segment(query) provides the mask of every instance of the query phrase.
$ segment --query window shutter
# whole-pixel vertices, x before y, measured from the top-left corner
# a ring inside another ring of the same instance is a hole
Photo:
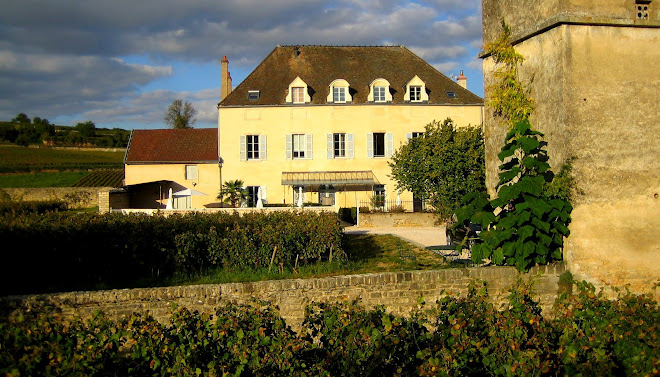
[[[354,143],[353,134],[346,134],[346,157],[350,159],[354,159]]]
[[[246,145],[246,137],[245,135],[241,135],[240,138],[240,159],[241,161],[245,161],[247,160]]]
[[[327,136],[327,159],[333,159],[334,157],[334,136],[332,133],[328,133]]]
[[[266,160],[267,158],[267,139],[266,135],[259,135],[259,146],[260,156],[260,160]]]
[[[407,133],[406,136],[407,140],[413,139],[412,138],[412,133]]]
[[[373,133],[368,133],[367,136],[367,157],[370,158],[374,158],[373,145]]]
[[[313,159],[313,138],[312,140],[313,135],[311,134],[307,134],[306,137],[306,151],[305,153],[306,159]]]
[[[263,204],[267,204],[268,203],[267,196],[267,187],[265,186],[260,186],[262,194],[262,198]]]
[[[285,136],[286,154],[286,158],[287,160],[291,160],[292,158],[292,134],[286,134]]]
[[[393,134],[394,133],[387,133],[386,135],[387,139],[386,143],[386,157],[390,158],[391,157],[392,157],[394,149]]]

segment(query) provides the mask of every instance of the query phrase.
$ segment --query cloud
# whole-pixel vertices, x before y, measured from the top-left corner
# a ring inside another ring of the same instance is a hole
[[[174,0],[166,2],[159,0],[88,0],[84,2],[73,0],[23,0],[4,3],[0,18],[0,118],[14,117],[17,112],[26,112],[45,117],[68,116],[95,116],[110,121],[159,122],[161,117],[155,109],[136,110],[137,103],[150,99],[154,108],[169,105],[163,95],[204,95],[203,88],[177,90],[150,87],[147,95],[142,88],[165,77],[178,77],[189,71],[172,68],[190,63],[205,64],[216,62],[225,54],[230,60],[232,73],[248,73],[278,44],[380,45],[387,44],[404,45],[436,67],[462,67],[472,62],[481,44],[481,8],[479,0],[420,0],[412,2],[389,0],[285,0],[274,1],[250,0]],[[213,108],[217,99],[196,99],[203,108]],[[131,56],[142,56],[141,64],[129,64],[121,58]],[[200,107],[200,119],[211,120],[215,115],[212,109],[202,114]],[[219,79],[213,76],[207,86],[217,86]],[[245,77],[233,76],[236,85]]]

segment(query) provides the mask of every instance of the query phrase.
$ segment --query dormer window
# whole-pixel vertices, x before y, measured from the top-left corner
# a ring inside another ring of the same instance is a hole
[[[298,76],[294,81],[289,84],[289,88],[287,96],[285,102],[288,103],[298,104],[311,103],[311,97],[309,96],[307,84]]]
[[[373,81],[370,85],[370,92],[367,99],[368,102],[374,102],[379,103],[392,102],[392,96],[390,92],[390,84],[386,79],[380,78]]]
[[[411,102],[428,102],[429,98],[426,92],[425,83],[416,75],[405,85],[406,91],[404,97],[404,101]]]
[[[458,98],[458,96],[455,91],[446,91],[446,94],[448,98]]]
[[[258,90],[249,90],[248,93],[248,100],[258,100],[260,95],[260,91]]]
[[[345,80],[341,79],[337,79],[332,82],[329,87],[329,93],[327,99],[328,103],[348,103],[352,102],[352,97],[349,92],[350,84]]]

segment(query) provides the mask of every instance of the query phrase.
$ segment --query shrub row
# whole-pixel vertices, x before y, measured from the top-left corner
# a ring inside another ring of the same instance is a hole
[[[422,306],[406,318],[387,313],[382,307],[367,309],[354,302],[337,304],[312,304],[307,309],[301,334],[294,333],[271,305],[257,302],[250,305],[228,304],[218,309],[214,315],[177,309],[167,325],[159,323],[151,317],[136,314],[119,322],[112,322],[99,315],[85,322],[66,323],[56,317],[41,314],[34,318],[19,315],[0,325],[0,372],[9,376],[27,375],[154,376],[524,376],[645,376],[658,375],[660,366],[659,306],[651,297],[627,294],[614,301],[605,299],[586,284],[581,284],[579,294],[558,299],[553,321],[541,316],[539,307],[529,296],[529,285],[521,284],[512,290],[508,304],[499,310],[487,301],[485,292],[473,288],[466,298],[448,296],[429,308]]]
[[[4,216],[9,215],[13,216],[22,215],[33,213],[43,214],[47,212],[63,211],[67,210],[67,204],[63,201],[56,200],[36,201],[22,201],[0,200],[0,216]],[[8,194],[6,199],[9,199]],[[0,196],[5,192],[3,191]]]
[[[168,276],[180,276],[203,271],[208,268],[222,267],[239,268],[258,268],[270,265],[272,259],[275,265],[305,264],[331,257],[343,257],[341,246],[342,230],[336,215],[330,213],[292,212],[252,213],[244,215],[222,213],[210,214],[193,213],[168,216],[148,216],[139,214],[53,213],[0,217],[0,239],[12,241],[15,247],[4,247],[1,253],[4,269],[0,279],[0,294],[9,294],[117,287],[140,280]]]

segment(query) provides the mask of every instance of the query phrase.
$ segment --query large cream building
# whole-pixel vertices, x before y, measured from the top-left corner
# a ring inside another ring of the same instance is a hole
[[[304,202],[331,204],[341,207],[354,207],[357,201],[367,201],[375,194],[383,194],[390,199],[397,198],[396,183],[389,177],[391,170],[387,163],[396,149],[409,138],[419,135],[431,121],[452,118],[458,126],[482,125],[483,100],[466,89],[464,76],[455,82],[402,46],[378,47],[277,46],[245,80],[232,91],[226,57],[222,64],[223,99],[218,106],[219,152],[222,162],[221,181],[243,180],[250,194],[250,205],[254,204],[259,190],[265,202],[273,204],[296,204],[302,192]],[[412,193],[400,193],[401,200],[412,200]]]

